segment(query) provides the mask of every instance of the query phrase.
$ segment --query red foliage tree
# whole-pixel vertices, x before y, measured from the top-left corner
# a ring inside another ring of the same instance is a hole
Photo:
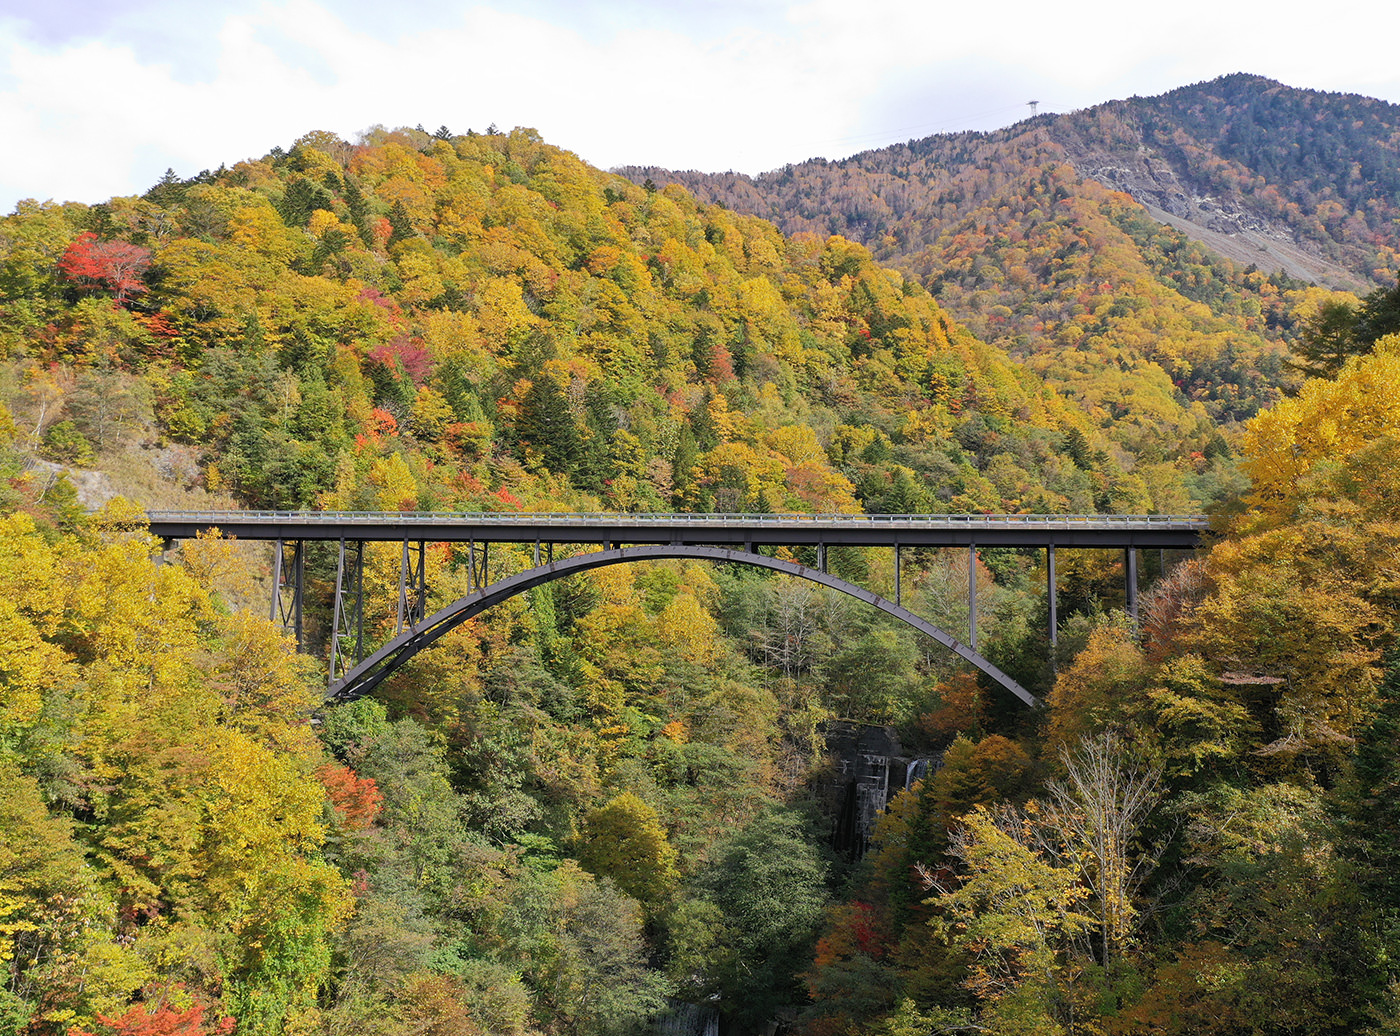
[[[361,830],[369,827],[379,815],[383,800],[383,796],[372,778],[360,778],[348,767],[328,762],[317,769],[317,775],[326,790],[332,805],[339,814],[344,827],[351,830]]]
[[[713,347],[710,368],[710,374],[713,381],[716,385],[723,385],[735,379],[731,351],[722,343],[715,343]]]
[[[382,365],[391,376],[396,376],[400,370],[409,376],[416,387],[421,387],[434,367],[431,355],[420,343],[405,336],[401,336],[392,341],[375,346],[367,354],[367,360],[372,364]]]
[[[936,741],[943,741],[960,732],[980,730],[985,719],[986,702],[975,677],[968,674],[957,674],[936,687],[941,705],[918,718],[916,722],[917,727]]]
[[[186,1011],[178,1011],[167,1005],[159,1005],[154,1012],[148,1011],[145,1003],[133,1004],[120,1018],[113,1018],[97,1015],[97,1023],[113,1036],[226,1036],[235,1028],[235,1018],[229,1017],[207,1024],[204,1017],[205,1006],[196,1001]],[[69,1036],[97,1036],[94,1033],[74,1027],[69,1029]]]
[[[86,232],[78,237],[68,248],[58,264],[59,268],[70,281],[85,287],[104,285],[115,292],[115,303],[119,306],[125,305],[131,295],[145,291],[142,275],[150,266],[151,254],[149,250],[125,241],[101,242],[93,232]]]

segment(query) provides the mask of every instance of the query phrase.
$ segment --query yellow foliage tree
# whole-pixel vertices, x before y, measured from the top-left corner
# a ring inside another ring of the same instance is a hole
[[[676,851],[670,844],[655,810],[635,794],[625,792],[589,814],[585,821],[580,848],[580,862],[591,872],[599,876],[612,878],[621,890],[654,910],[679,882]]]
[[[244,950],[210,966],[208,995],[222,990],[252,1031],[274,1031],[289,1014],[311,1010],[329,968],[329,934],[345,919],[351,902],[346,881],[320,856],[326,795],[314,773],[322,753],[306,722],[317,699],[290,644],[265,620],[221,613],[198,578],[178,565],[155,563],[156,541],[134,529],[140,514],[119,502],[108,509],[90,538],[46,538],[25,515],[0,518],[0,622],[7,644],[28,648],[27,660],[0,653],[0,717],[8,744],[18,745],[43,712],[69,718],[62,735],[75,796],[80,796],[89,820],[76,831],[59,814],[45,820],[31,776],[6,761],[0,798],[30,818],[0,810],[0,842],[25,858],[3,874],[22,877],[23,890],[0,883],[0,934],[42,940],[55,951],[49,960],[54,1020],[87,1026],[95,1012],[118,1013],[134,992],[156,976],[154,962],[185,938],[232,936]],[[19,753],[22,766],[50,768],[42,748]],[[46,856],[30,852],[27,832],[41,832],[52,845]],[[42,922],[26,904],[31,893],[49,888]],[[74,855],[63,849],[70,830],[83,847]],[[118,939],[116,910],[142,923],[124,922]],[[89,861],[80,874],[70,864],[84,853]]]
[[[1244,438],[1245,468],[1252,481],[1251,504],[1271,520],[1287,517],[1298,502],[1297,489],[1319,464],[1339,460],[1384,437],[1400,433],[1400,336],[1389,336],[1377,343],[1375,354],[1351,359],[1334,380],[1309,379],[1294,399],[1284,401],[1250,421]]]

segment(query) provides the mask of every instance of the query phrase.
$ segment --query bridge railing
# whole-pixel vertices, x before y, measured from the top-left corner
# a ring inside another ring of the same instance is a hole
[[[897,525],[916,527],[980,526],[985,527],[1050,528],[1148,526],[1185,529],[1200,529],[1208,522],[1204,515],[926,514],[779,513],[775,514],[686,512],[680,513],[614,512],[429,512],[251,511],[149,511],[148,520],[206,523],[281,522],[303,524],[370,524],[431,525],[447,523],[462,525],[488,525],[533,524],[593,526],[611,523],[639,525],[783,525],[819,524],[852,526]]]

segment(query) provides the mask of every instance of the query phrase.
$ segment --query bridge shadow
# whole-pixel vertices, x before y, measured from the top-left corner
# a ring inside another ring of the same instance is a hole
[[[854,597],[898,619],[957,654],[1030,707],[1038,706],[1038,699],[986,658],[940,629],[901,606],[845,580],[796,563],[739,550],[691,545],[626,546],[591,552],[531,568],[491,584],[456,601],[397,636],[330,685],[327,702],[333,704],[348,702],[367,694],[402,665],[456,627],[492,607],[531,588],[587,570],[643,560],[687,558],[748,565],[803,578]]]

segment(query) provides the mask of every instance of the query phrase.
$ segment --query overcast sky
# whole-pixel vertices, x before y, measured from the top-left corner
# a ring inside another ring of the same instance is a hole
[[[93,201],[145,191],[170,166],[183,177],[289,145],[309,129],[330,129],[351,140],[370,125],[472,128],[527,126],[599,167],[639,164],[755,173],[814,156],[836,157],[936,132],[997,128],[1027,117],[1031,98],[1045,111],[1067,111],[1134,94],[1149,95],[1233,71],[1257,72],[1303,88],[1356,92],[1400,103],[1400,64],[1394,57],[1397,16],[1386,4],[1334,2],[1300,22],[1280,7],[1184,0],[1129,12],[1124,4],[1081,0],[1058,3],[885,0],[645,0],[491,0],[485,3],[412,0],[0,0],[0,213],[22,198]]]

